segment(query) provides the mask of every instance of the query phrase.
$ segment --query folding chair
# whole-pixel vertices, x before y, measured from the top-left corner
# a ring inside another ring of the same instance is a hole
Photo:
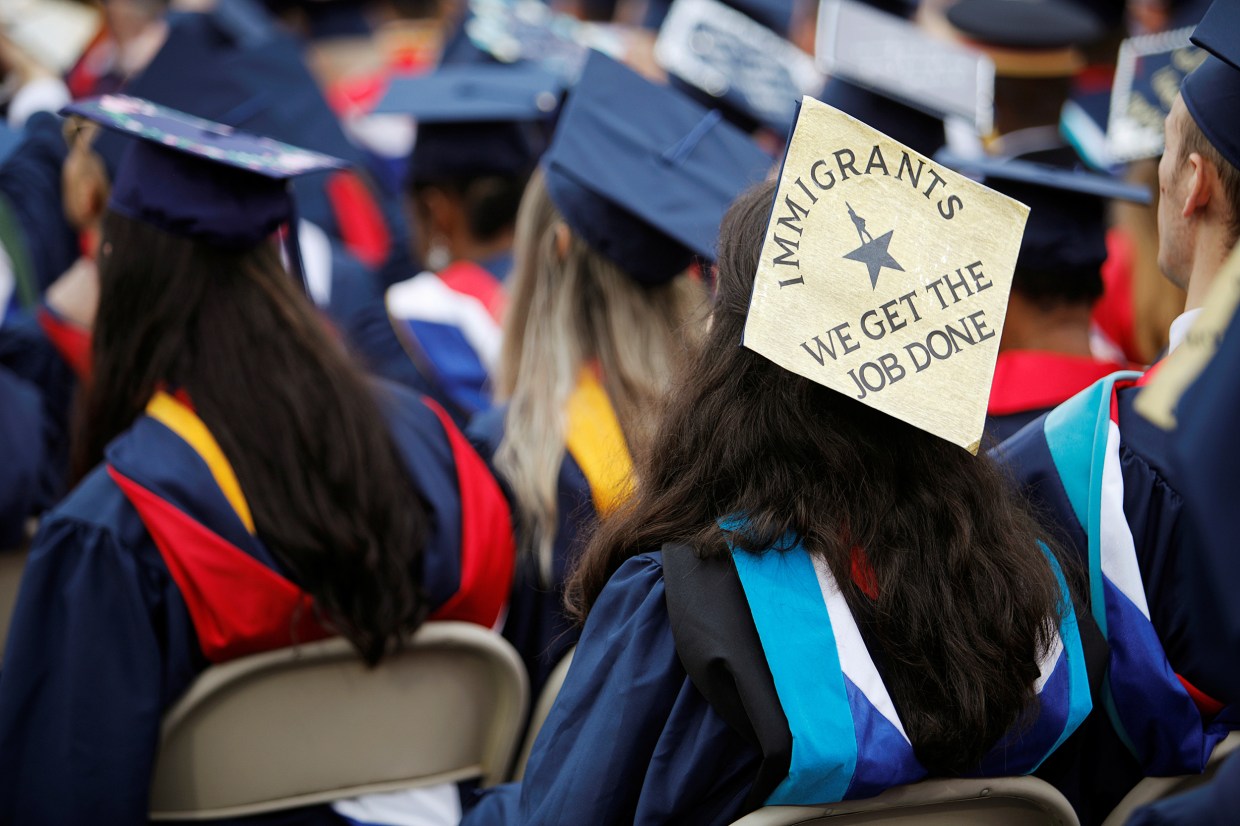
[[[480,777],[485,785],[501,782],[517,746],[528,693],[528,682],[521,659],[506,641],[491,631],[464,622],[437,622],[424,625],[401,652],[386,657],[377,668],[368,669],[345,640],[336,638],[240,659],[207,669],[165,716],[151,794],[152,820],[195,820],[241,816],[331,801],[336,799]]]
[[[1034,777],[1003,777],[983,779],[935,779],[889,789],[877,797],[817,806],[766,806],[734,822],[733,826],[808,826],[813,823],[834,826],[852,826],[862,824],[890,824],[904,826],[967,826],[974,824],[994,824],[998,826],[1079,826],[1078,818],[1068,801],[1052,786]]]
[[[1140,781],[1120,802],[1104,821],[1102,826],[1123,826],[1138,808],[1166,797],[1188,791],[1209,781],[1225,758],[1240,748],[1240,732],[1232,732],[1216,746],[1207,763],[1205,771],[1200,774],[1165,777],[1147,777]]]
[[[520,781],[524,774],[535,741],[563,684],[572,661],[575,647],[566,653],[550,674],[541,692],[530,718],[523,743],[514,769],[510,779],[514,781]]]

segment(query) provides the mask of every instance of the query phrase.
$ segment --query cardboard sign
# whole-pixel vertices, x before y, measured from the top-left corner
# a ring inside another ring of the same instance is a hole
[[[1185,76],[1195,69],[1207,56],[1206,52],[1190,44],[1189,39],[1195,27],[1186,27],[1172,31],[1126,39],[1121,45],[1118,56],[1106,137],[1108,153],[1115,162],[1126,162],[1159,156],[1164,145],[1164,123]]]
[[[976,453],[980,441],[1007,302],[1028,208],[932,161],[832,107],[807,97],[802,104],[783,168],[755,282],[742,344],[781,366]]]
[[[466,34],[475,46],[504,63],[529,61],[557,74],[570,84],[576,81],[592,48],[619,59],[623,58],[626,50],[625,38],[616,26],[582,22],[566,14],[556,12],[539,0],[470,0],[469,7],[471,16],[465,23]]]
[[[1190,329],[1183,342],[1159,364],[1153,376],[1137,397],[1134,406],[1137,411],[1156,425],[1166,430],[1173,430],[1177,425],[1176,409],[1185,391],[1196,381],[1217,351],[1226,330],[1240,303],[1240,247],[1236,247],[1219,272],[1204,301],[1202,311]]]
[[[661,28],[655,47],[655,58],[666,71],[709,94],[725,101],[771,127],[786,131],[792,125],[798,100],[805,94],[816,94],[822,89],[824,78],[815,67],[813,59],[785,39],[741,12],[717,0],[675,0]]]
[[[854,0],[823,0],[818,19],[816,59],[821,70],[940,118],[954,116],[969,121],[979,135],[988,134],[993,128],[994,63],[985,54],[962,44],[934,37],[918,26]]]

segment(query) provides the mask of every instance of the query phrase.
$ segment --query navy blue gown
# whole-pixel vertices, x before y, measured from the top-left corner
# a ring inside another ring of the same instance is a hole
[[[0,822],[20,824],[146,824],[150,782],[162,714],[209,664],[322,636],[304,592],[288,606],[273,596],[287,592],[288,574],[247,524],[248,508],[229,495],[209,452],[195,447],[164,419],[150,411],[107,447],[106,460],[45,518],[32,547],[13,618],[0,685]],[[494,623],[505,597],[512,552],[506,502],[482,462],[443,413],[403,389],[388,386],[379,391],[393,438],[434,524],[418,570],[412,572],[436,618]],[[272,816],[281,823],[334,822],[327,806]]]

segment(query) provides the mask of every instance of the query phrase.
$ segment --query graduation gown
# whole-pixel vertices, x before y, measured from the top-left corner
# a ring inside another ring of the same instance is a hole
[[[1046,412],[1065,401],[1086,387],[1114,372],[1125,369],[1123,365],[1099,359],[1046,351],[1011,350],[1000,353],[997,360],[987,411],[985,434],[990,444],[997,445]]]
[[[523,782],[487,791],[461,824],[726,824],[764,803],[807,804],[871,796],[890,786],[924,777],[842,596],[823,584],[821,567],[799,546],[783,552],[735,553],[731,559],[702,562],[687,548],[671,548],[626,560],[607,585],[588,618],[563,688],[535,744]],[[1036,715],[1027,728],[1007,734],[984,760],[978,774],[1028,774],[1074,730],[1091,708],[1084,657],[1071,605],[1066,602],[1059,640],[1044,662]],[[804,656],[814,656],[824,669],[810,673],[803,668]]]
[[[615,412],[600,384],[586,371],[568,404],[566,446],[557,481],[557,522],[550,560],[540,560],[523,553],[517,560],[512,592],[502,632],[522,656],[531,679],[532,697],[537,698],[552,669],[577,641],[579,630],[565,615],[563,607],[564,586],[569,573],[602,512],[612,509],[627,493],[632,464]],[[476,417],[466,432],[481,454],[492,463],[505,434],[506,407],[498,407]]]
[[[473,262],[458,261],[439,273],[425,272],[388,288],[382,300],[372,301],[358,308],[345,323],[345,331],[360,357],[374,373],[430,396],[451,413],[458,424],[464,426],[472,416],[491,407],[491,374],[499,356],[502,314],[507,300],[501,280],[486,268]]]
[[[0,687],[0,823],[144,824],[162,714],[210,664],[319,638],[331,633],[317,621],[312,598],[300,589],[254,532],[249,508],[228,463],[210,433],[184,401],[160,392],[133,426],[107,447],[106,458],[45,520],[31,550],[11,628]],[[409,572],[430,602],[432,619],[461,619],[491,626],[501,612],[511,570],[512,547],[506,502],[481,460],[440,409],[398,388],[382,387],[379,392],[396,445],[434,522],[418,570]],[[289,823],[327,822],[331,812],[317,807],[275,816]]]
[[[68,435],[71,406],[78,382],[71,368],[34,318],[20,312],[0,328],[0,375],[4,375],[0,415],[5,421],[4,428],[8,444],[0,448],[0,488],[7,488],[6,505],[0,505],[5,514],[0,520],[0,549],[13,547],[26,517],[37,515],[55,504],[65,493],[68,470]]]
[[[37,487],[41,468],[44,464],[41,401],[38,391],[0,366],[0,455],[3,459],[3,469],[0,473],[0,551],[18,547],[24,539],[26,518],[34,511],[34,497]]]
[[[1231,650],[1219,647],[1214,636],[1191,633],[1195,601],[1187,575],[1201,565],[1185,517],[1179,474],[1170,454],[1170,437],[1135,412],[1132,405],[1140,384],[1139,373],[1120,373],[1094,384],[999,447],[994,456],[1010,469],[1037,511],[1047,517],[1060,541],[1078,554],[1090,575],[1091,609],[1111,648],[1105,708],[1111,731],[1098,736],[1111,739],[1110,756],[1093,761],[1099,778],[1088,784],[1100,809],[1113,804],[1142,775],[1198,773],[1214,746],[1231,726],[1224,705],[1237,699],[1230,696],[1210,697],[1198,685],[1225,685],[1237,672]]]
[[[68,269],[79,254],[78,235],[66,221],[62,196],[61,170],[68,151],[62,135],[60,119],[50,113],[36,113],[27,122],[22,142],[0,165],[0,243],[14,273],[17,297],[27,308],[32,308],[52,282]],[[7,307],[0,307],[0,319]]]

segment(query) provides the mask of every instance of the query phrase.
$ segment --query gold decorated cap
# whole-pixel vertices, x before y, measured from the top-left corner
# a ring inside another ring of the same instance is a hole
[[[782,170],[756,276],[742,344],[787,369],[976,453],[981,440],[1002,325],[1029,208],[913,151],[867,125],[808,96],[802,102]]]

